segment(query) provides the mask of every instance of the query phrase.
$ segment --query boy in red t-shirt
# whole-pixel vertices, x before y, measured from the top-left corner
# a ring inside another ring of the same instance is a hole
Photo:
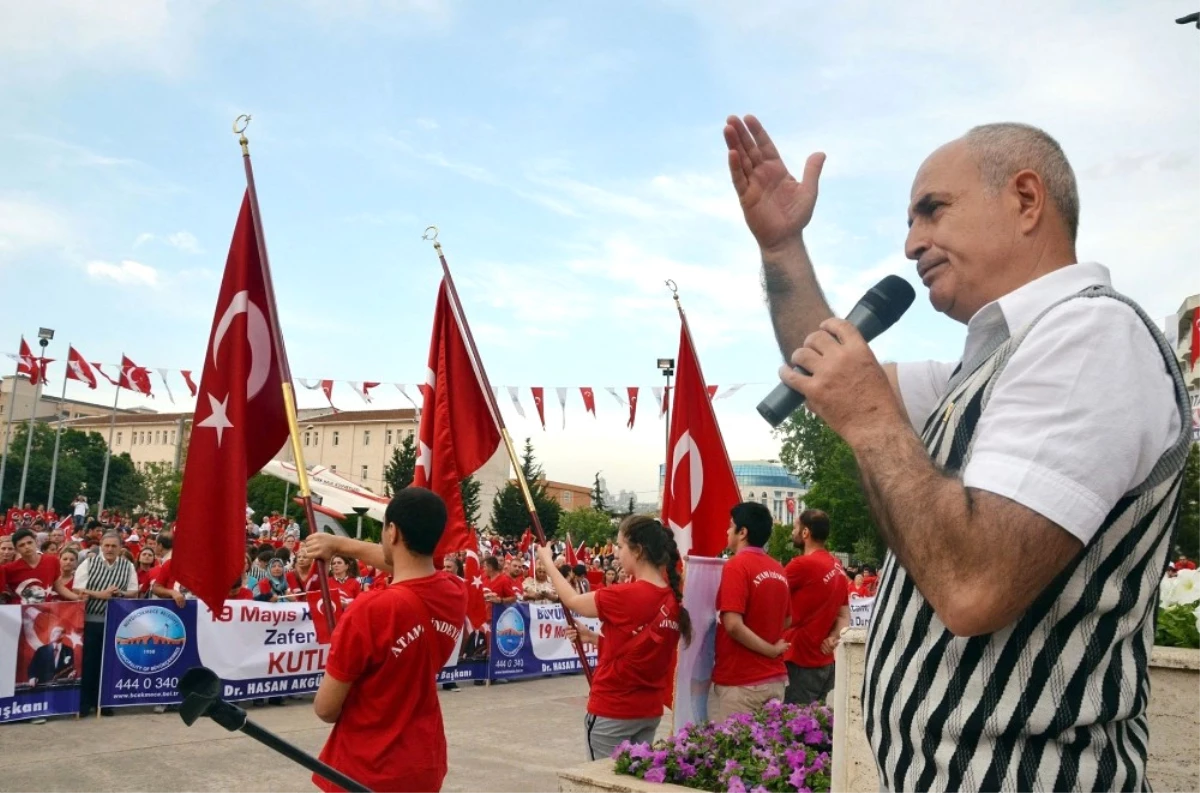
[[[388,505],[380,545],[315,533],[306,540],[306,548],[316,559],[344,554],[392,571],[392,585],[363,594],[340,619],[333,634],[324,676],[313,703],[317,717],[334,725],[319,759],[375,791],[439,791],[447,770],[446,738],[435,681],[437,674],[456,647],[466,616],[467,593],[463,580],[435,568],[433,554],[446,526],[447,510],[441,498],[425,488],[410,487],[400,491]],[[341,788],[314,774],[313,782],[325,792]]]
[[[782,657],[790,645],[782,636],[789,617],[789,588],[782,566],[763,550],[773,528],[773,516],[763,504],[745,501],[731,509],[732,520],[727,539],[728,547],[734,554],[725,564],[718,591],[716,608],[720,616],[716,638],[711,721],[720,723],[733,714],[751,712],[770,700],[784,698],[787,671]]]
[[[12,590],[19,604],[38,604],[55,599],[55,594],[64,601],[81,599],[61,581],[60,563],[57,555],[38,552],[36,537],[33,531],[23,528],[16,531],[12,536],[17,558],[0,568],[0,575],[6,583],[0,585],[0,591]]]
[[[850,622],[848,599],[850,585],[840,561],[825,549],[830,527],[828,515],[820,510],[805,510],[800,515],[792,535],[793,543],[803,549],[803,554],[792,559],[785,568],[791,599],[791,624],[784,633],[791,646],[785,657],[788,679],[784,702],[805,705],[826,698],[834,683],[834,651],[840,639],[841,632]]]

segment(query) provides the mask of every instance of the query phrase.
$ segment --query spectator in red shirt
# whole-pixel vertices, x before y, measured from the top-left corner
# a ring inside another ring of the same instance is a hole
[[[138,554],[135,568],[137,573],[139,596],[143,598],[149,597],[151,584],[156,577],[159,571],[154,551],[149,548],[142,548]]]
[[[791,599],[791,623],[783,636],[791,643],[785,658],[788,680],[784,701],[793,704],[807,705],[819,700],[824,701],[833,687],[835,667],[833,653],[840,639],[841,631],[849,625],[850,617],[848,601],[849,583],[841,563],[824,547],[831,528],[828,515],[820,510],[804,510],[800,515],[792,535],[792,541],[803,549],[803,554],[792,559],[785,568]]]
[[[712,721],[719,722],[734,714],[751,712],[773,699],[783,699],[788,674],[782,657],[791,645],[782,637],[789,620],[789,586],[782,566],[763,550],[773,528],[773,516],[763,504],[745,501],[731,509],[732,520],[727,539],[729,549],[734,555],[725,563],[718,591],[716,607],[719,615],[712,680],[714,687]]]
[[[629,516],[618,531],[617,558],[620,566],[631,574],[632,583],[608,586],[595,592],[579,593],[554,566],[550,547],[538,546],[539,563],[547,570],[564,607],[582,616],[600,618],[601,634],[580,627],[578,635],[588,643],[600,643],[598,660],[589,695],[584,731],[590,760],[609,758],[618,745],[627,740],[636,743],[652,743],[660,722],[680,637],[691,642],[691,620],[682,604],[680,557],[673,533],[649,516]]]
[[[347,608],[361,592],[361,585],[357,578],[357,566],[354,558],[341,554],[335,554],[330,561],[330,584],[332,589],[336,591],[341,600],[342,607]]]
[[[1192,570],[1198,569],[1196,563],[1190,560],[1185,556],[1181,555],[1175,563],[1176,570],[1181,570],[1185,569]]]
[[[494,556],[484,558],[485,578],[483,591],[484,599],[488,604],[496,604],[507,605],[515,602],[517,598],[516,591],[511,576],[501,570],[500,560]],[[491,610],[489,606],[487,619],[490,625],[491,615]]]
[[[16,558],[16,554],[11,535],[0,536],[0,566],[11,562]]]
[[[310,554],[321,559],[344,554],[392,571],[392,584],[385,589],[368,591],[340,619],[332,637],[325,674],[314,701],[315,714],[334,726],[319,759],[372,789],[382,791],[440,791],[447,769],[446,738],[435,681],[437,673],[455,650],[466,616],[467,589],[462,579],[435,568],[433,553],[445,529],[447,511],[440,497],[425,488],[407,487],[388,503],[380,545],[323,534],[312,534],[304,541]],[[341,789],[314,774],[313,782],[324,791]]]
[[[63,600],[80,600],[79,596],[69,589],[61,580],[59,559],[56,555],[43,553],[38,550],[35,533],[28,529],[20,529],[12,535],[17,558],[0,568],[7,584],[5,588],[15,593],[18,602],[24,604],[39,604],[53,599],[53,593]]]

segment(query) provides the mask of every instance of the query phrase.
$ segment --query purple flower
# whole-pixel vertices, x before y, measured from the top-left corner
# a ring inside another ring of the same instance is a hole
[[[806,769],[802,766],[795,769],[789,777],[788,780],[789,784],[798,790],[803,787],[806,777]]]
[[[666,776],[666,769],[663,767],[653,767],[647,771],[644,777],[645,781],[655,783],[664,783]]]
[[[762,785],[758,785],[751,789],[750,793],[768,793],[768,790]]]
[[[789,767],[794,769],[805,765],[807,761],[807,752],[802,748],[798,749],[787,749],[784,753],[784,758],[785,762]]]
[[[730,775],[740,771],[742,767],[736,760],[731,759],[726,761],[723,773],[725,775]]]
[[[697,767],[681,759],[678,764],[680,777],[683,780],[688,780],[695,776],[697,771]]]
[[[627,751],[631,748],[632,744],[630,741],[626,740],[620,743],[615,749],[613,755],[614,758]]]
[[[767,766],[762,773],[762,780],[765,782],[777,778],[781,776],[781,771],[777,763],[772,760]]]
[[[803,736],[803,740],[806,744],[813,745],[818,745],[826,742],[825,734],[818,728],[814,728],[805,732]]]
[[[652,760],[652,766],[657,768],[665,765],[669,754],[667,750],[654,751],[651,758]]]
[[[814,773],[823,771],[825,767],[824,755],[822,754],[813,760],[809,770]]]
[[[652,757],[653,753],[648,744],[634,744],[630,750],[630,757],[636,759],[648,759]]]
[[[727,782],[727,790],[731,793],[746,793],[746,788],[740,776],[731,776]]]

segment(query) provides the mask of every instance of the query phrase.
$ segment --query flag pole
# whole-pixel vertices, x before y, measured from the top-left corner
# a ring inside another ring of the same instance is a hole
[[[66,374],[71,370],[68,362],[64,377],[58,412],[58,418],[56,430],[48,497],[46,503],[47,509],[53,509],[53,501],[55,489],[57,469],[64,412],[63,407],[68,378]]]
[[[34,374],[36,378],[33,404],[31,408],[23,468],[19,488],[18,503],[24,503],[26,485],[35,423],[42,391],[42,385],[45,381],[45,368],[46,364],[45,353],[46,340],[42,338],[38,340],[42,347],[42,355],[37,359],[38,363]]]
[[[20,358],[18,354],[16,369],[13,379],[9,400],[6,421],[6,426],[3,453],[0,457],[0,503],[2,503],[2,497],[5,472],[7,464],[15,406],[17,385],[20,379]],[[21,344],[24,344],[23,335]]]
[[[523,496],[539,544],[545,545],[547,541],[529,485],[525,478],[515,447],[501,414],[464,312],[446,259],[440,243],[436,226],[428,226],[422,238],[432,242],[442,267],[449,297],[467,345],[473,368],[480,382],[490,414],[499,429],[510,461],[515,471],[515,477]],[[589,684],[592,682],[593,672],[577,634],[574,643],[577,655]],[[570,609],[562,608],[568,627],[575,628],[575,621]]]
[[[245,131],[252,117],[247,114],[236,117],[232,131],[239,136],[238,141],[242,150],[251,213],[268,304],[269,322],[277,355],[275,356],[279,371],[293,457],[297,473],[299,496],[304,508],[307,526],[301,526],[301,539],[318,530],[312,502],[312,496],[302,450],[294,387],[281,329],[262,226],[252,165]],[[332,603],[325,560],[315,560],[326,621],[331,634],[334,628],[336,620]]]
[[[104,508],[112,447],[113,443],[113,435],[115,427],[116,412],[121,388],[119,378],[116,385],[116,391],[110,420],[109,435],[106,450],[99,501],[97,507],[97,517],[103,512]]]

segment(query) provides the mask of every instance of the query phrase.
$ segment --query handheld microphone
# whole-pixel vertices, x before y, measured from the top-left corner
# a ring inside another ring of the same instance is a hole
[[[906,280],[896,275],[889,275],[869,290],[852,309],[845,319],[857,328],[868,343],[890,327],[908,310],[915,298],[915,290]],[[804,403],[805,397],[781,381],[757,407],[758,412],[773,427],[777,427]],[[795,371],[805,374],[811,374],[801,367],[793,366]]]

